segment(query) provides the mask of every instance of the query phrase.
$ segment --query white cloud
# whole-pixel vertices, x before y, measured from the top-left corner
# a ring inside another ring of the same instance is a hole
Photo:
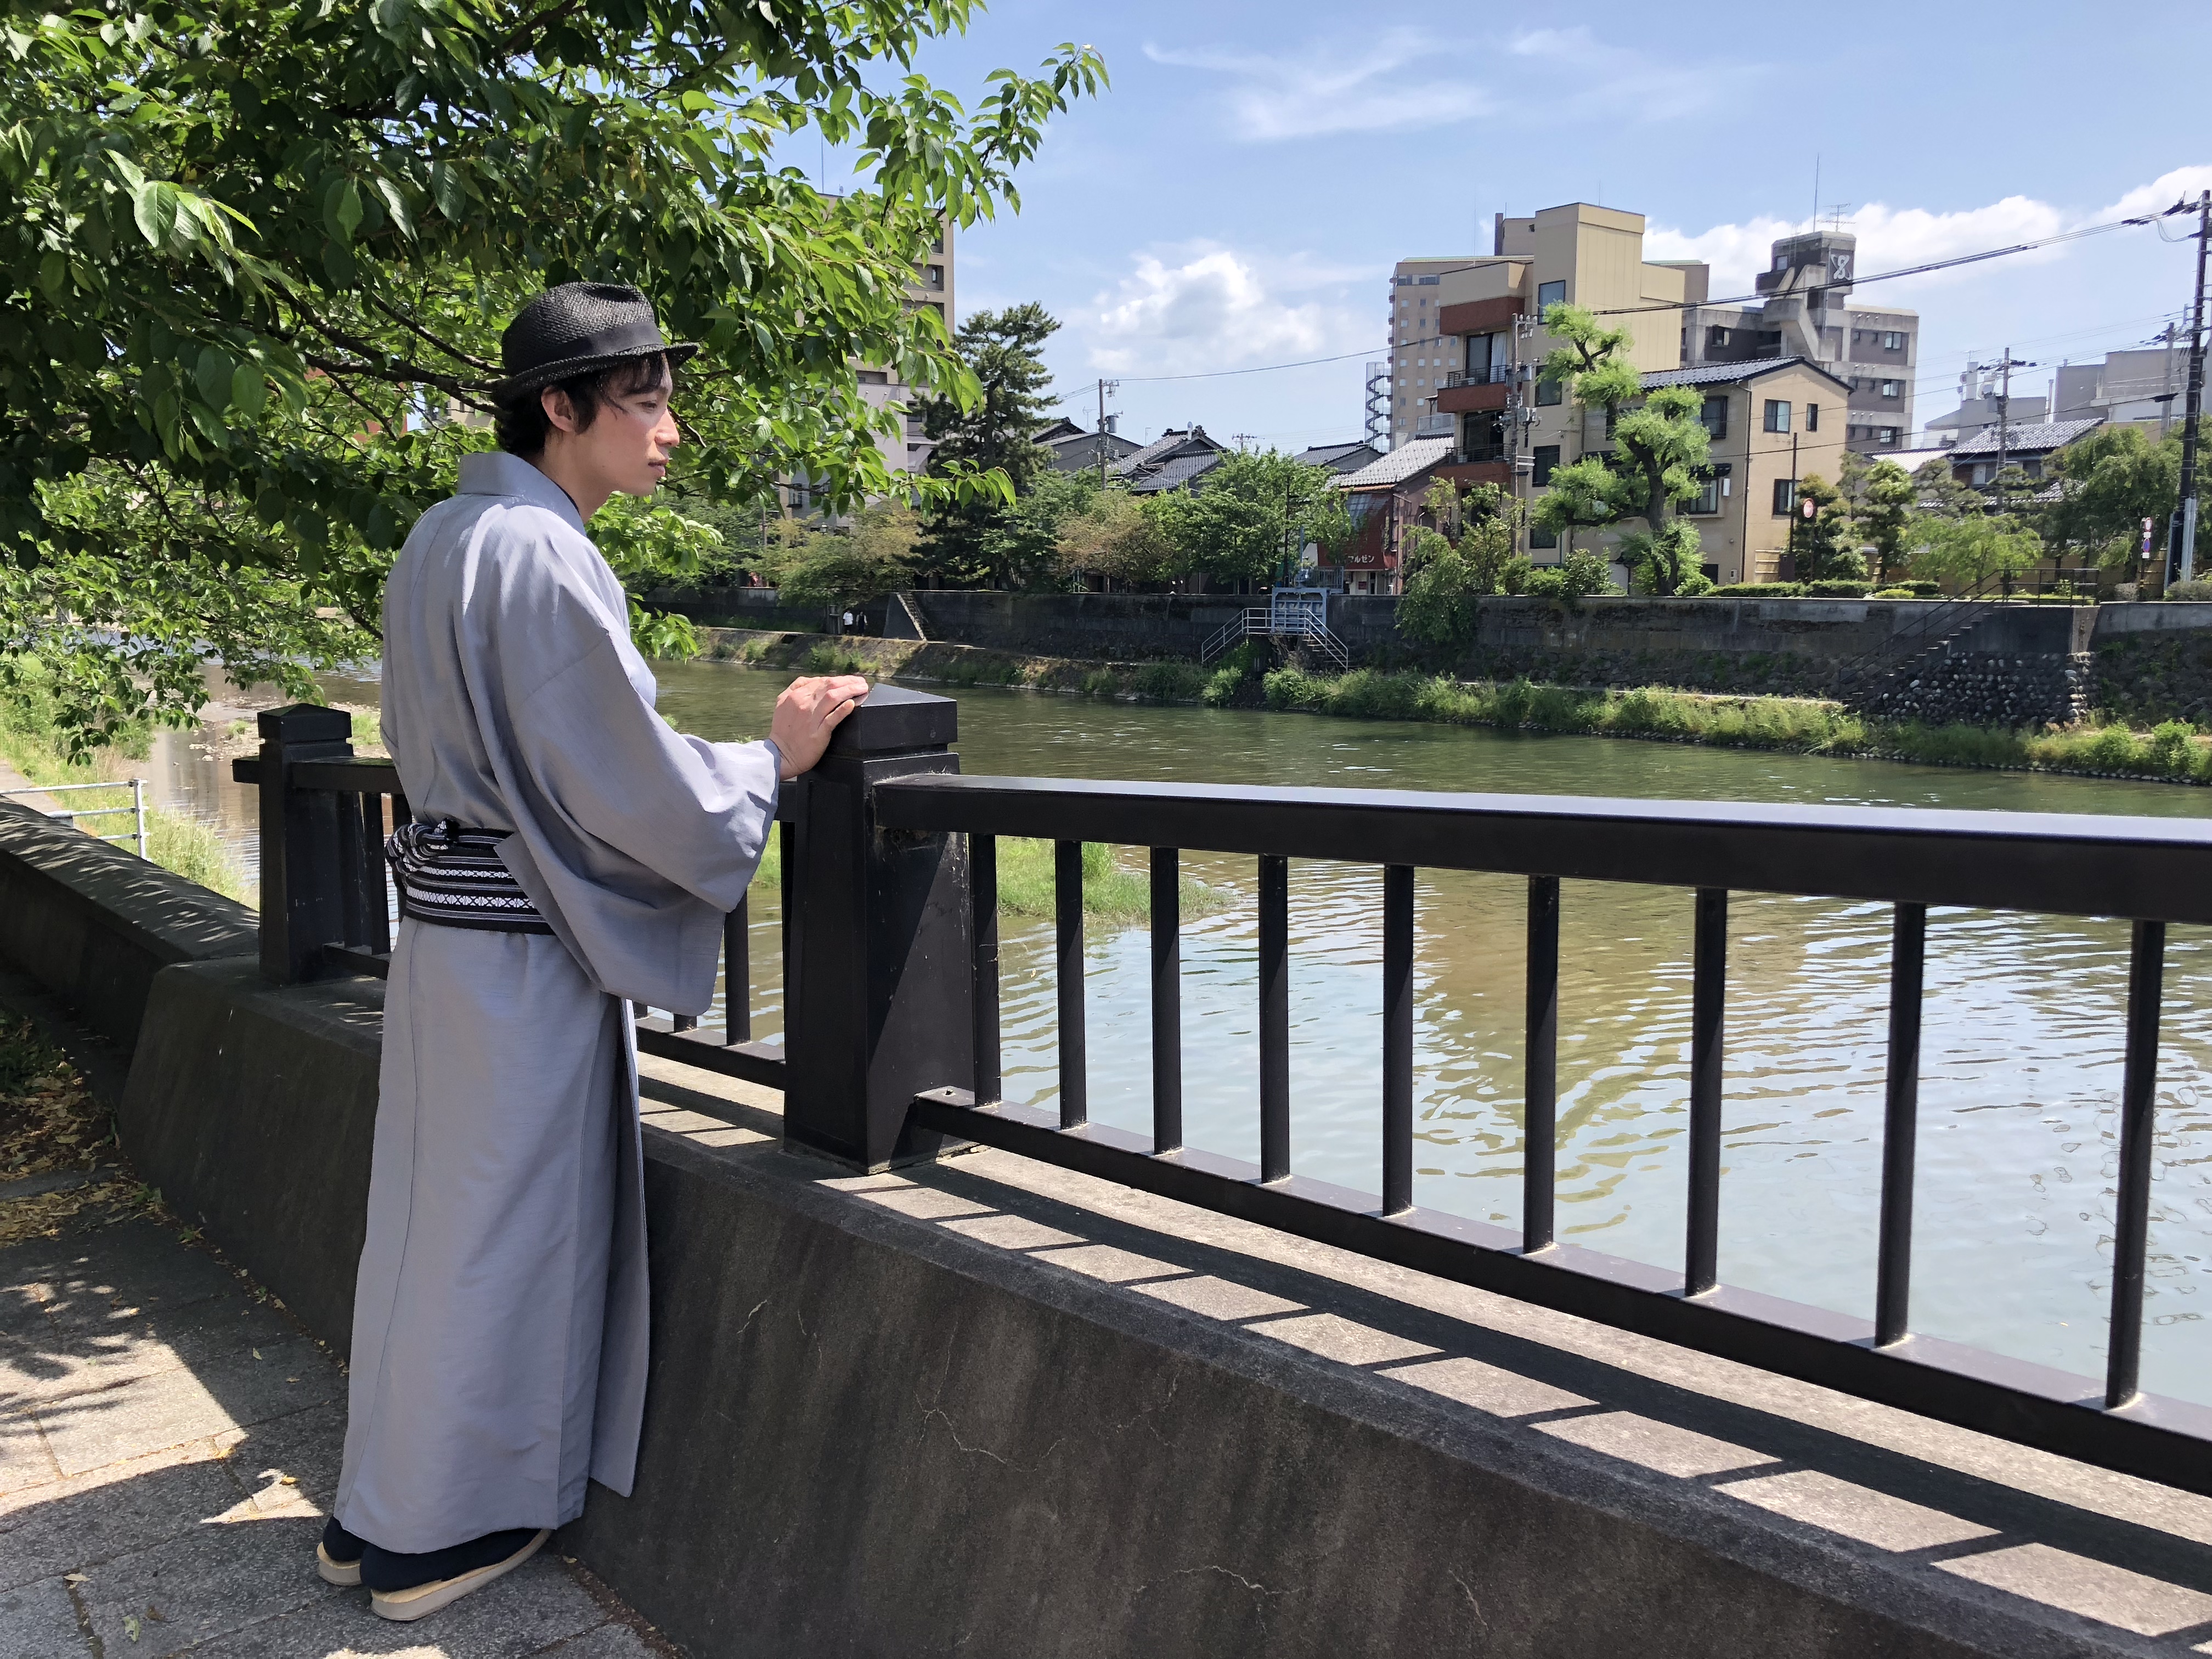
[[[1688,64],[1661,60],[1648,52],[1607,45],[1586,27],[1526,30],[1504,41],[1445,39],[1413,29],[1395,28],[1354,44],[1321,39],[1279,52],[1162,48],[1148,44],[1143,50],[1154,63],[1229,76],[1223,108],[1229,131],[1247,142],[1267,142],[1352,132],[1407,131],[1499,116],[1555,120],[1562,115],[1600,118],[1614,125],[1668,120],[1699,113],[1734,98],[1743,83],[1765,73],[1764,66],[1707,58]],[[1502,92],[1481,83],[1482,70],[1504,69],[1504,58],[1517,59]]]
[[[1143,50],[1151,60],[1165,65],[1212,71],[1234,78],[1224,104],[1232,133],[1248,141],[1262,142],[1349,132],[1399,131],[1452,124],[1493,111],[1496,103],[1486,91],[1462,78],[1401,81],[1395,74],[1425,58],[1433,62],[1440,51],[1436,42],[1414,31],[1396,28],[1351,50],[1335,43],[1315,42],[1294,55],[1164,50],[1148,44]]]
[[[1946,213],[1872,203],[1852,211],[1845,225],[1857,238],[1856,269],[1863,275],[1897,270],[2051,236],[2071,229],[2156,211],[2212,185],[2212,166],[2179,167],[2124,194],[2118,202],[2087,210],[2067,209],[2019,194],[1982,206]],[[1749,293],[1756,273],[1766,268],[1771,240],[1807,230],[1808,222],[1763,217],[1740,224],[1723,224],[1694,234],[1668,227],[1655,226],[1646,234],[1646,258],[1704,260],[1713,266],[1711,290],[1716,297]],[[1968,265],[1885,284],[1881,291],[1903,300],[1909,293],[1970,280],[1984,272],[1982,266]],[[2068,245],[2008,258],[2043,263],[2066,256]]]
[[[1163,374],[1196,373],[1322,356],[1361,349],[1376,331],[1346,305],[1314,291],[1332,289],[1355,273],[1312,266],[1299,258],[1269,262],[1270,276],[1264,279],[1254,261],[1228,248],[1201,244],[1136,257],[1133,271],[1094,300],[1094,308],[1075,319],[1092,368],[1109,374]]]

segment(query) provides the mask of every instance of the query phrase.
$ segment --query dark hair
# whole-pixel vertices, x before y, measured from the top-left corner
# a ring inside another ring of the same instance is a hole
[[[673,382],[673,369],[665,353],[653,353],[562,379],[524,392],[496,407],[495,434],[499,449],[530,459],[542,454],[553,426],[542,404],[544,392],[556,391],[567,393],[580,432],[591,427],[602,406],[613,398],[639,394]]]

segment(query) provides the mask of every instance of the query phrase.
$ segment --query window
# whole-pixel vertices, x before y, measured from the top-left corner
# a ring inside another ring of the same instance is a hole
[[[1796,480],[1783,478],[1774,480],[1772,508],[1773,515],[1787,517],[1793,512],[1796,501]]]
[[[1562,449],[1560,445],[1541,445],[1533,447],[1531,483],[1535,489],[1547,487],[1555,469],[1559,465]]]
[[[1538,313],[1540,317],[1553,305],[1565,302],[1566,283],[1563,280],[1539,283],[1537,294]]]
[[[1818,428],[1820,406],[1817,403],[1808,402],[1806,407],[1805,432],[1809,433],[1817,432]]]
[[[1699,493],[1681,509],[1685,514],[1693,515],[1714,515],[1720,512],[1720,480],[1716,477],[1708,477],[1702,481]]]
[[[1559,544],[1557,532],[1540,526],[1532,526],[1529,534],[1529,544],[1532,549],[1556,549]]]
[[[1903,331],[1886,331],[1881,334],[1880,343],[1883,349],[1901,350],[1905,347],[1906,337]]]
[[[1768,399],[1764,402],[1764,429],[1770,433],[1788,433],[1790,429],[1790,404],[1786,401]]]
[[[1496,462],[1504,457],[1504,435],[1500,411],[1482,411],[1467,415],[1463,419],[1462,443],[1466,460],[1470,463]]]
[[[1563,403],[1563,383],[1558,380],[1540,379],[1536,384],[1535,404],[1540,406],[1557,406]]]
[[[944,267],[939,264],[929,264],[924,267],[924,286],[933,289],[942,289],[944,285]]]
[[[1882,428],[1876,430],[1876,435],[1879,442],[1886,446],[1893,446],[1899,442],[1900,429],[1893,428]]]
[[[885,371],[867,369],[858,370],[858,383],[864,385],[884,385],[888,383],[888,375]]]
[[[1713,441],[1725,439],[1728,428],[1728,398],[1724,395],[1710,395],[1704,398],[1698,419]]]
[[[1729,327],[1715,325],[1708,329],[1708,347],[1723,347],[1730,343],[1731,335]]]
[[[1893,380],[1885,380],[1878,383],[1877,389],[1878,395],[1886,398],[1893,398],[1901,396],[1902,382]]]

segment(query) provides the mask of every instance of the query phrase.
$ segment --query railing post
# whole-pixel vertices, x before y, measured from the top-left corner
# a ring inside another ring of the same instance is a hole
[[[952,700],[879,684],[836,730],[826,757],[808,778],[806,807],[785,865],[788,890],[786,1139],[866,1170],[928,1159],[949,1143],[943,1134],[907,1128],[908,1109],[918,1091],[970,1082],[974,1068],[968,848],[958,834],[878,830],[872,799],[876,785],[897,778],[957,770],[956,704]]]
[[[256,720],[262,741],[259,800],[261,863],[260,963],[264,976],[277,983],[294,983],[316,975],[323,945],[339,939],[344,932],[343,885],[351,872],[341,871],[337,842],[337,799],[329,792],[290,789],[288,768],[292,762],[351,757],[351,717],[345,711],[312,705],[295,705],[258,713]]]

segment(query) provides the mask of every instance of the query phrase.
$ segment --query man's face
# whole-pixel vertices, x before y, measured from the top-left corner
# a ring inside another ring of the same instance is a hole
[[[566,395],[549,389],[545,395],[546,410],[556,429],[550,439],[564,450],[563,463],[609,491],[649,497],[666,472],[669,455],[681,437],[670,408],[670,383],[665,374],[659,384],[635,392],[607,392],[591,425],[580,432],[574,431],[573,412]]]

